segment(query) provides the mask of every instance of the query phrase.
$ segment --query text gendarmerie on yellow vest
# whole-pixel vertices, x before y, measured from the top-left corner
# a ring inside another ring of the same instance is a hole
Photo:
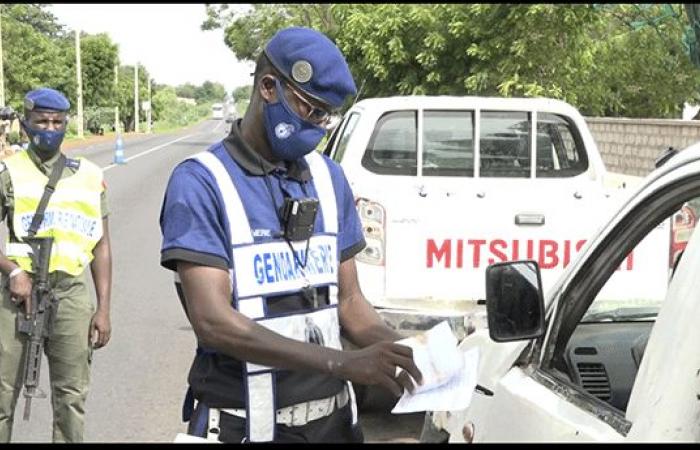
[[[93,258],[92,250],[103,235],[102,223],[101,196],[104,188],[102,169],[85,159],[77,158],[79,167],[73,175],[60,179],[48,203],[43,220],[36,235],[38,237],[53,237],[54,239],[49,267],[50,272],[61,271],[74,276],[80,275]],[[21,240],[26,236],[35,213],[49,178],[34,164],[28,152],[22,151],[3,161],[10,176],[14,194],[14,204],[12,216],[12,231],[8,236],[6,255],[26,271],[31,271],[30,247]]]

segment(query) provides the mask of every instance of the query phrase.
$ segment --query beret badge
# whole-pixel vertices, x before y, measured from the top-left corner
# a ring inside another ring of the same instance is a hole
[[[291,75],[294,81],[301,83],[305,83],[310,81],[313,75],[313,69],[311,65],[308,61],[302,60],[297,60],[292,66],[291,71]]]

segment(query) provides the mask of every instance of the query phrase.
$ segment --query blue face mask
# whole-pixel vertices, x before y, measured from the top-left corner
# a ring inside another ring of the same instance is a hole
[[[277,158],[288,161],[292,161],[302,157],[314,150],[326,133],[326,130],[303,119],[291,109],[285,98],[283,89],[280,81],[276,80],[278,103],[263,105],[264,115],[264,124],[272,153]]]
[[[26,133],[30,140],[29,146],[43,159],[48,159],[57,153],[61,145],[65,135],[65,130],[59,131],[42,130],[32,128],[24,121],[20,121]]]

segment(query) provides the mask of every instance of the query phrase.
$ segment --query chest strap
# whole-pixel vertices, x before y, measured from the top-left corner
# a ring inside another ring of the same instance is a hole
[[[44,217],[44,214],[50,198],[54,191],[62,173],[66,159],[67,158],[61,153],[58,159],[52,169],[48,182],[45,187],[42,197],[38,205],[27,234],[29,238],[34,237],[38,230]]]

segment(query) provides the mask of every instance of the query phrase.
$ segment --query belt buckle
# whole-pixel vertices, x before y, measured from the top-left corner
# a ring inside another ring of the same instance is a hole
[[[291,416],[292,426],[302,426],[308,423],[309,406],[309,402],[303,402],[292,406]]]

